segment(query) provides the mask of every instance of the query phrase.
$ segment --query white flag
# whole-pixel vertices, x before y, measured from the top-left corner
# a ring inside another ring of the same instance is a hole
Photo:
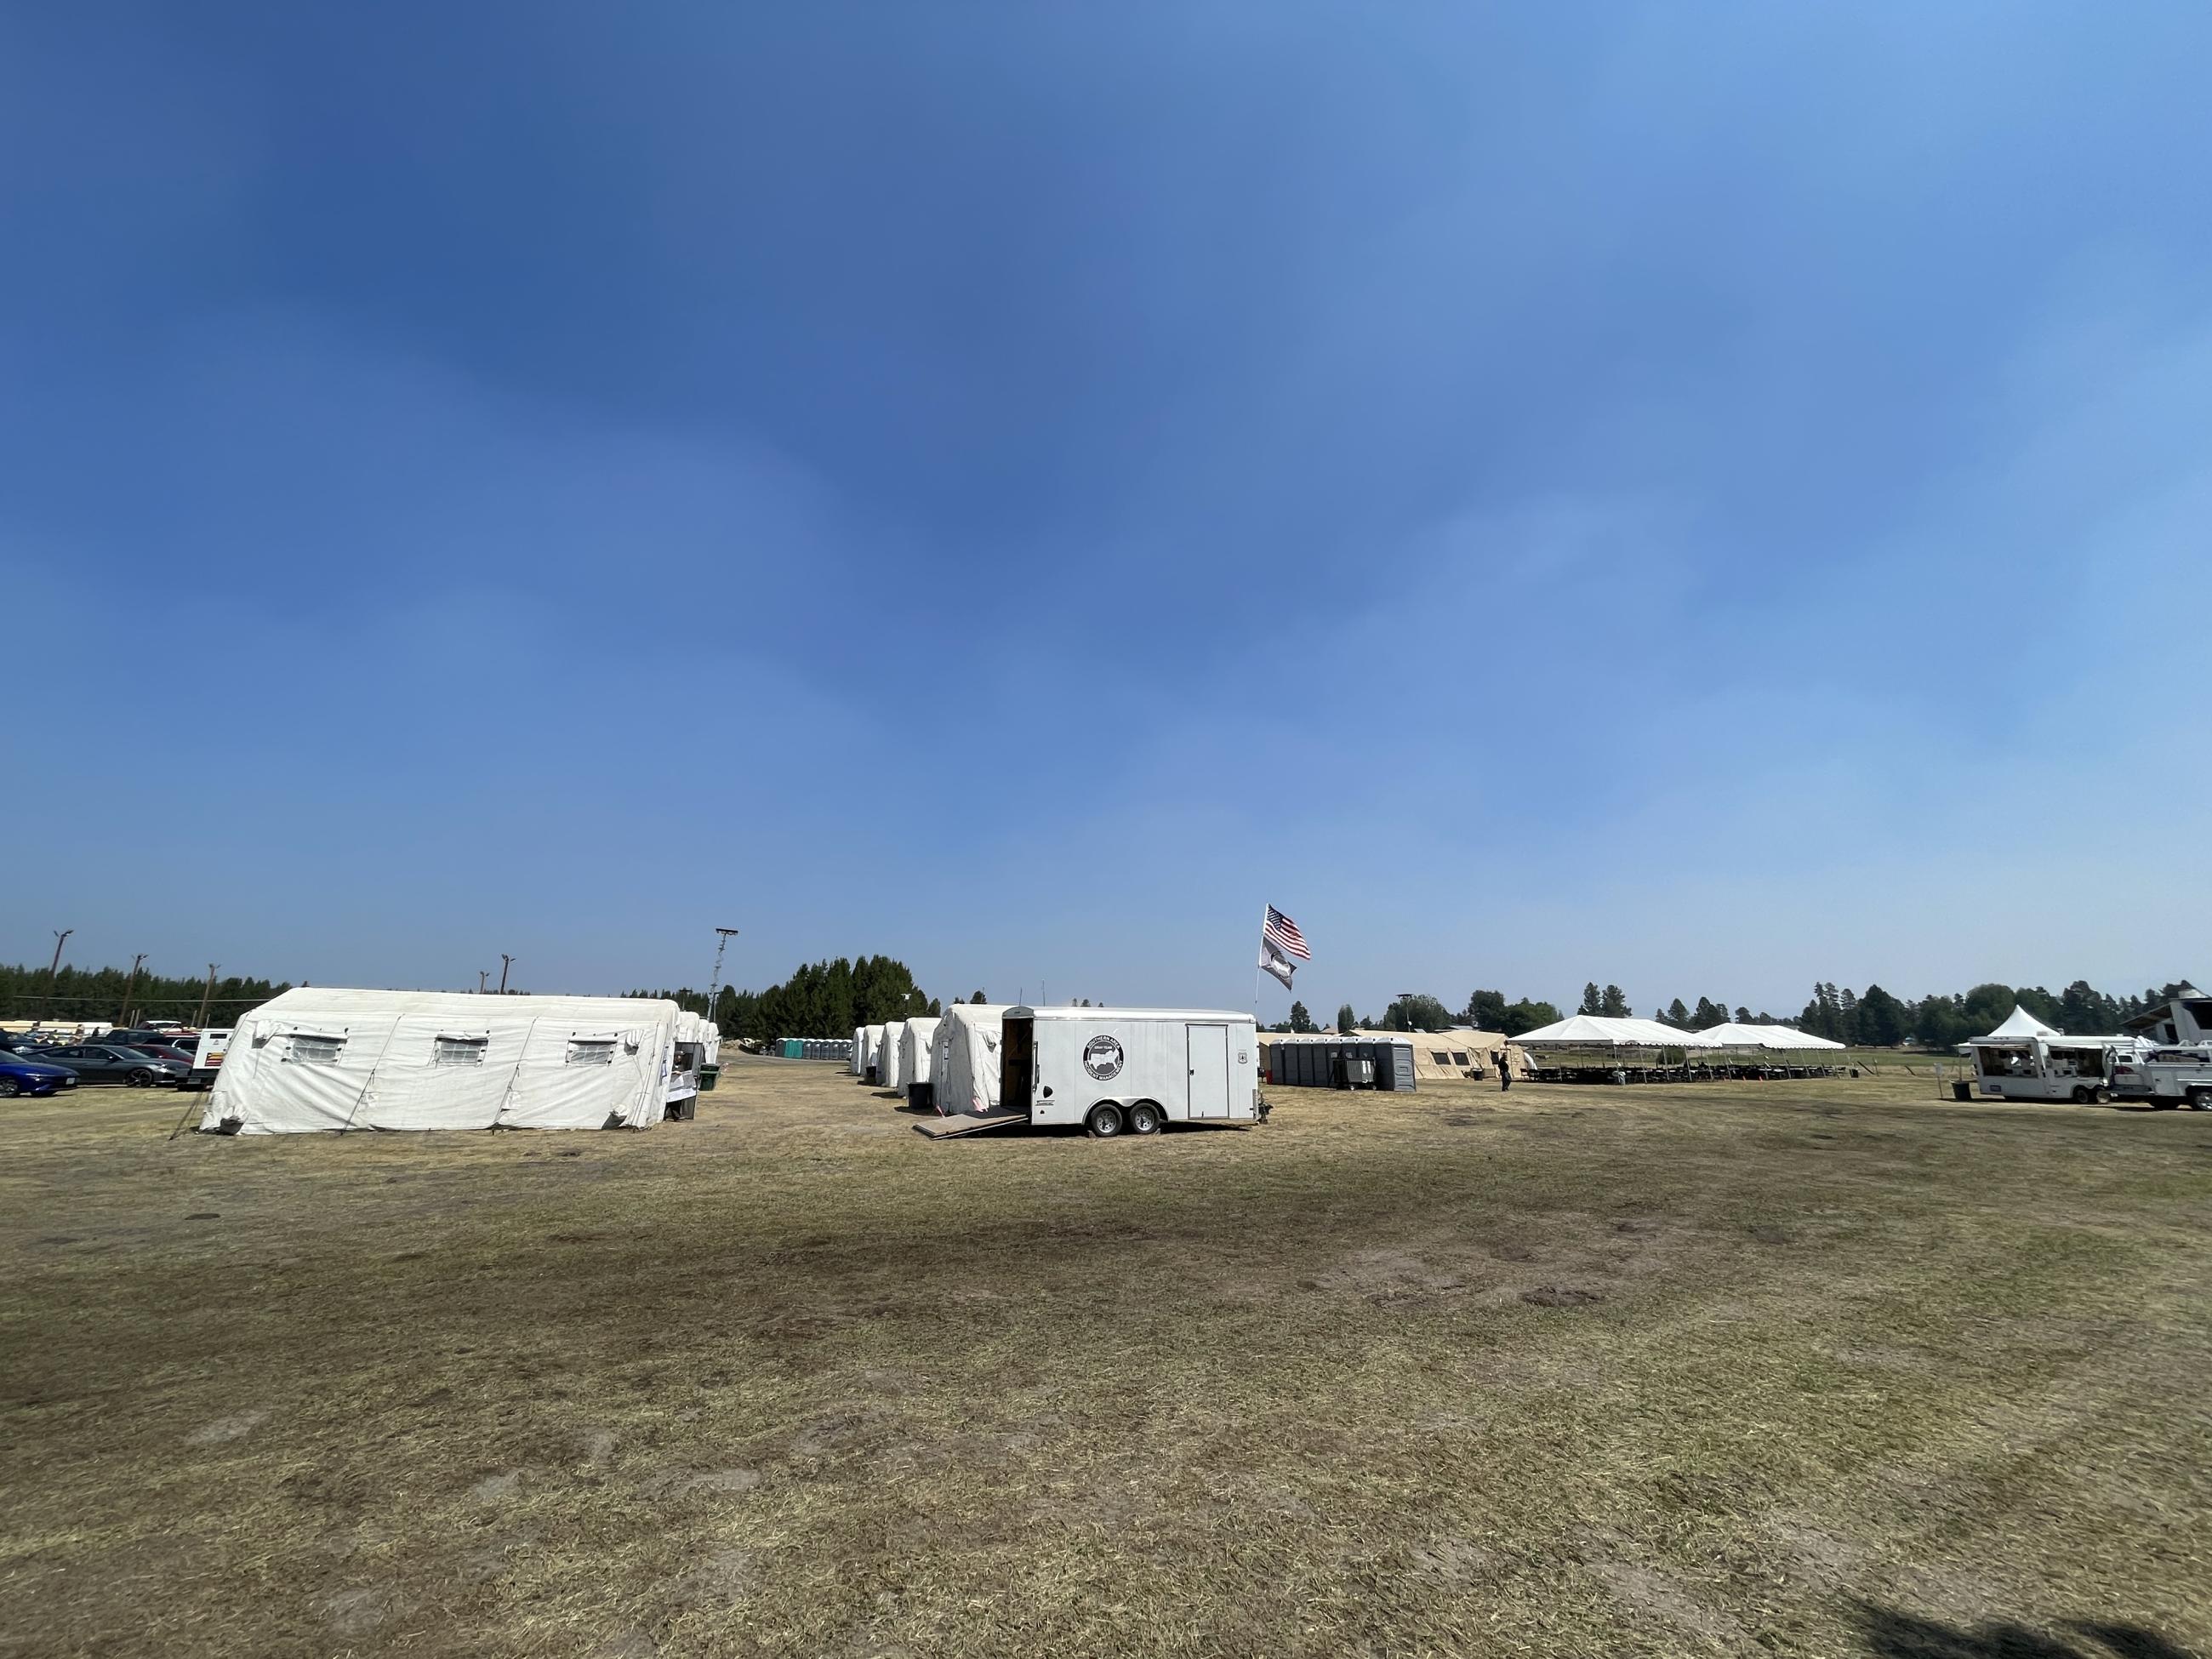
[[[1291,989],[1295,964],[1271,939],[1263,939],[1258,967],[1277,979],[1286,990]]]

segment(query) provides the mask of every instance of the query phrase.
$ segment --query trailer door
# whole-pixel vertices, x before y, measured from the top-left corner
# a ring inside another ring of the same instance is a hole
[[[1226,1026],[1193,1024],[1187,1028],[1189,1075],[1187,1115],[1193,1119],[1226,1117],[1229,1114],[1230,1079],[1229,1033]]]

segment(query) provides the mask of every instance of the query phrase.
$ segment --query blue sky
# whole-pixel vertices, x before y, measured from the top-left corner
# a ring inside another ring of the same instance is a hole
[[[15,803],[0,823],[2,957],[40,961],[67,926],[72,958],[370,984],[465,986],[511,951],[519,984],[550,991],[704,981],[715,923],[740,925],[733,977],[763,985],[804,958],[886,951],[938,993],[1245,1005],[1261,905],[1296,915],[1316,948],[1298,989],[1316,1011],[1483,986],[1567,1001],[1587,978],[1622,983],[1639,1012],[1676,994],[1794,1010],[1816,976],[1894,990],[2211,974],[2203,605],[2212,568],[2212,105],[2201,95],[2212,16],[2197,7],[1307,6],[113,5],[0,6],[0,566],[9,599]],[[137,736],[179,741],[176,763],[130,758]]]

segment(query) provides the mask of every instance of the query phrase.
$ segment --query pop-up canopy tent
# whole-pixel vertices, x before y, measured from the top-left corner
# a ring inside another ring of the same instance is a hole
[[[2034,1039],[2061,1036],[2057,1030],[2036,1018],[2017,1003],[2013,1013],[1984,1038],[1977,1040],[1986,1042],[2032,1042]]]
[[[674,1002],[659,1000],[552,996],[507,997],[459,993],[402,992],[302,987],[283,994],[240,1019],[204,1114],[202,1128],[252,1134],[353,1129],[405,1130],[504,1127],[569,1128],[644,1127],[661,1119],[680,1014]]]
[[[933,1033],[931,1060],[933,1097],[938,1112],[942,1115],[984,1115],[999,1108],[1000,1098],[1002,1021],[1010,1006],[955,1004],[946,1008]]]
[[[1696,1034],[1710,1044],[1733,1048],[1756,1048],[1778,1051],[1818,1050],[1841,1051],[1847,1045],[1784,1025],[1732,1022],[1708,1028]]]
[[[1717,1046],[1706,1033],[1686,1032],[1652,1020],[1578,1014],[1514,1037],[1514,1045],[1530,1048],[1705,1048]]]
[[[941,1021],[936,1018],[923,1018],[906,1021],[901,1031],[900,1060],[901,1088],[910,1091],[916,1084],[928,1085],[932,1079],[932,1048],[934,1034]]]
[[[902,1091],[902,1052],[905,1021],[887,1023],[884,1027],[878,1066],[878,1085],[884,1089]]]

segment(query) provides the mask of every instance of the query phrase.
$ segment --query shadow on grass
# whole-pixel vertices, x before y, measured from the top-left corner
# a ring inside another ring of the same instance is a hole
[[[1862,1603],[1857,1614],[1870,1652],[1885,1659],[2197,1659],[2192,1652],[2149,1630],[2136,1626],[2088,1621],[2069,1621],[2063,1628],[2084,1640],[2078,1642],[2010,1623],[1988,1623],[1972,1629],[1957,1628],[1891,1608]]]

